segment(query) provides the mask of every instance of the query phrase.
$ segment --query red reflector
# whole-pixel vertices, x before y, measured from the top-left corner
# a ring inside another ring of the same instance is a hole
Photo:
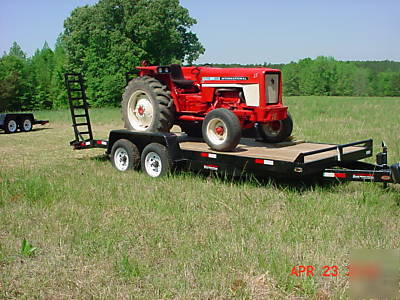
[[[387,175],[383,175],[382,177],[381,175],[381,179],[385,181],[387,181],[391,180],[391,177]]]
[[[264,164],[264,160],[262,159],[255,159],[255,163],[260,164]]]
[[[344,173],[335,173],[335,177],[338,178],[346,178],[346,174]]]
[[[208,157],[208,153],[205,153],[203,152],[199,154],[201,155],[199,156],[204,157]]]
[[[361,173],[356,173],[358,174],[354,174],[354,176],[362,176],[373,177],[373,174]]]
[[[85,146],[86,145],[85,142],[81,142],[80,144],[81,146]]]
[[[102,142],[103,141],[99,140],[98,139],[97,144],[102,144]]]

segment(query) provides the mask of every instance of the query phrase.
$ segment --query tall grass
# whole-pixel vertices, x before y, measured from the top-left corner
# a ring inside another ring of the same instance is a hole
[[[347,297],[348,278],[342,275],[334,278],[321,276],[323,265],[338,265],[343,271],[353,248],[397,248],[398,244],[400,195],[398,186],[383,190],[379,184],[304,185],[253,179],[237,181],[231,178],[198,175],[191,173],[174,173],[167,177],[154,180],[139,172],[121,173],[113,169],[101,150],[73,151],[67,146],[72,137],[68,111],[36,112],[37,118],[50,119],[51,124],[43,129],[39,127],[33,132],[10,135],[0,134],[0,297],[77,298],[124,298],[133,297],[142,299],[177,298],[238,298],[242,299]],[[400,98],[291,97],[287,99],[295,124],[294,135],[300,139],[339,143],[372,137],[377,141],[384,139],[390,147],[390,163],[400,160],[399,126]],[[94,109],[91,114],[96,137],[106,138],[109,130],[122,127],[119,109]],[[295,265],[313,265],[318,270],[314,277],[297,277],[289,275]],[[24,238],[37,248],[34,256],[20,256],[20,247]]]

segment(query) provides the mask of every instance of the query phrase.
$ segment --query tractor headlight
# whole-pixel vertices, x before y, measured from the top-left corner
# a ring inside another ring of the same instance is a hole
[[[265,77],[266,94],[267,104],[274,104],[278,103],[279,93],[279,74],[273,74],[267,73]]]

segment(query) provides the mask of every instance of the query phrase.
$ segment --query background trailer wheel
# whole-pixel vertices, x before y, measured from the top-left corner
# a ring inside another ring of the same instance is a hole
[[[148,175],[152,177],[158,177],[163,176],[169,173],[173,165],[173,163],[168,150],[164,145],[157,143],[151,143],[145,147],[142,153],[141,158],[141,167],[144,172]]]
[[[18,125],[16,120],[12,118],[7,120],[6,120],[4,128],[5,132],[5,133],[10,134],[15,133],[17,131]]]
[[[123,172],[132,169],[138,168],[140,164],[140,154],[137,146],[128,140],[124,139],[120,139],[114,143],[111,153],[111,161],[113,166],[118,170]]]
[[[213,149],[219,151],[232,151],[236,147],[240,140],[241,136],[241,128],[239,120],[236,115],[232,112],[226,109],[222,108],[218,108],[209,112],[206,116],[202,126],[202,131],[203,137],[206,143]]]
[[[33,124],[31,119],[30,118],[27,118],[23,119],[20,123],[20,127],[21,131],[28,132],[32,130]]]

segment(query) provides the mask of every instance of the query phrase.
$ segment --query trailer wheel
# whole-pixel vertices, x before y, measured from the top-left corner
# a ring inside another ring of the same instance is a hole
[[[175,109],[173,101],[170,96],[170,92],[155,78],[146,76],[136,78],[129,82],[128,86],[126,87],[121,105],[123,118],[126,129],[144,132],[169,132],[174,123],[175,113]]]
[[[128,140],[124,139],[119,139],[121,140],[116,141],[113,146],[111,152],[111,161],[113,166],[118,170],[123,172],[132,169],[138,168],[140,164],[140,154],[137,146]]]
[[[163,176],[169,173],[173,165],[173,163],[167,148],[163,145],[158,143],[151,143],[145,147],[142,153],[141,158],[141,167],[144,172],[148,175],[152,177],[158,177]]]
[[[21,121],[20,126],[21,131],[28,132],[32,130],[32,120],[30,118],[26,118]]]
[[[14,133],[17,131],[18,125],[16,120],[14,119],[9,119],[5,121],[4,127],[5,133],[9,134]]]
[[[237,116],[232,112],[226,109],[222,108],[217,109],[213,110],[207,114],[203,123],[202,129],[203,137],[207,144],[213,149],[219,151],[230,151],[234,149],[240,141],[241,135],[241,128],[239,120]]]
[[[270,122],[269,123],[261,124],[260,123],[258,127],[259,133],[264,142],[275,143],[281,142],[287,139],[291,135],[293,128],[293,122],[289,113],[287,118],[283,120]]]

